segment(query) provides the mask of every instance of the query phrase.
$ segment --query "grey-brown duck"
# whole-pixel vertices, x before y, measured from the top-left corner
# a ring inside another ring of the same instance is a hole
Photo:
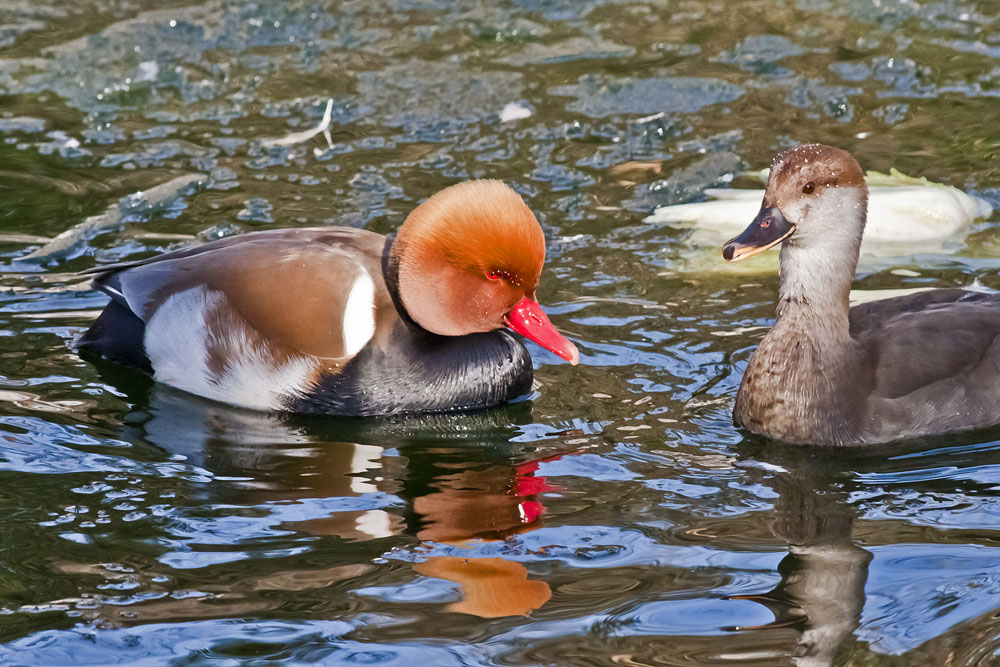
[[[1000,424],[1000,295],[956,289],[940,289],[849,307],[849,294],[866,220],[867,190],[860,165],[848,152],[828,146],[812,144],[794,147],[778,154],[773,162],[761,209],[749,228],[723,246],[723,256],[735,262],[781,243],[777,321],[750,359],[734,407],[734,423],[755,433],[794,443],[840,446],[879,443]]]

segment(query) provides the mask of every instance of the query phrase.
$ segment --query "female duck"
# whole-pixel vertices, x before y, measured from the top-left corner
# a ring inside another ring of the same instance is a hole
[[[849,295],[866,219],[867,190],[861,169],[850,153],[824,145],[803,145],[782,152],[774,159],[760,212],[744,233],[724,244],[723,256],[735,262],[763,251],[781,242],[777,320],[752,357],[739,389],[734,410],[734,423],[756,433],[791,442],[824,445],[845,445],[877,443],[986,426],[1000,422],[1000,295],[941,289],[849,307]]]
[[[79,349],[146,370],[158,381],[207,398],[251,409],[346,415],[367,415],[458,410],[494,406],[528,392],[532,381],[531,360],[522,342],[502,328],[506,326],[575,364],[579,351],[550,322],[534,298],[544,260],[544,236],[533,214],[516,193],[499,181],[472,181],[447,188],[414,209],[394,239],[364,230],[337,227],[275,230],[252,233],[129,263],[94,268],[95,286],[113,298],[94,324],[78,341]]]

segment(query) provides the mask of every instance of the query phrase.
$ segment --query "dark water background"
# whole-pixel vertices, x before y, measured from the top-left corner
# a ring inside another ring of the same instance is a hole
[[[655,205],[690,201],[795,141],[822,141],[851,149],[867,169],[900,169],[964,188],[1000,205],[1000,5],[993,0],[672,0],[661,2],[614,0],[164,2],[149,0],[4,1],[0,18],[0,664],[69,664],[688,665],[1000,665],[1000,432],[977,433],[847,453],[773,445],[732,428],[730,409],[747,358],[773,318],[775,275],[727,273],[717,258],[684,272],[687,232],[641,221]],[[531,400],[481,415],[388,421],[282,420],[201,402],[117,369],[83,363],[67,346],[106,301],[74,272],[101,262],[130,258],[232,233],[282,226],[338,224],[391,232],[415,204],[447,184],[478,177],[502,178],[521,191],[544,225],[550,249],[539,299],[583,352],[576,369],[534,346],[537,390]],[[979,222],[956,253],[905,254],[858,276],[862,289],[1000,283],[1000,242],[995,219]],[[109,209],[121,222],[44,263],[23,260],[40,242]],[[332,97],[331,149],[321,135],[291,146],[263,141],[315,127]],[[152,203],[133,195],[188,173],[200,183]],[[506,105],[527,117],[502,121]]]

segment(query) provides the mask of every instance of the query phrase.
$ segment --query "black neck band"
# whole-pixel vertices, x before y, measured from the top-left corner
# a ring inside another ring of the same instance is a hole
[[[423,330],[411,317],[403,304],[399,291],[399,260],[398,255],[392,252],[396,237],[390,234],[386,236],[386,242],[382,254],[381,263],[386,286],[399,316],[403,322],[410,326]]]

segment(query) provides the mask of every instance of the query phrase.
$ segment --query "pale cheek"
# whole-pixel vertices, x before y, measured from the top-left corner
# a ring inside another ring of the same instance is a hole
[[[810,201],[797,198],[781,208],[783,214],[788,221],[794,224],[799,225],[805,216],[810,206]]]

